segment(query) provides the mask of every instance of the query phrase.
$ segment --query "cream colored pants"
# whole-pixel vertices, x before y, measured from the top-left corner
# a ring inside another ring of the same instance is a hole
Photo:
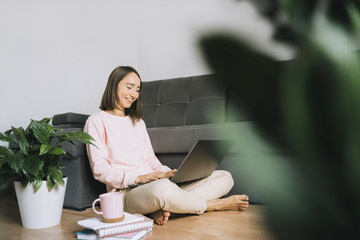
[[[137,188],[121,190],[120,191],[124,193],[124,211],[131,213],[135,213],[146,214],[155,212],[161,209],[167,211],[174,213],[183,213],[200,214],[204,212],[207,208],[206,200],[217,199],[227,194],[233,186],[234,182],[230,173],[222,170],[215,170],[212,175],[206,178],[178,186],[179,185],[173,183],[168,179],[160,179],[138,187]]]

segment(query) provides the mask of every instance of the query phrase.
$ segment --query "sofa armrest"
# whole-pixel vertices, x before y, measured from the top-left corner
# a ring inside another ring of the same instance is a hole
[[[70,112],[66,112],[68,113],[57,114],[53,116],[52,120],[52,124],[54,127],[61,128],[82,128],[84,125],[89,115],[77,113]]]

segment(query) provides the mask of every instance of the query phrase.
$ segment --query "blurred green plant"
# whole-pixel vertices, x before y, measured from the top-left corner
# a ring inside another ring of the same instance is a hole
[[[86,133],[80,131],[76,132],[66,132],[61,129],[53,127],[50,123],[51,118],[45,118],[40,121],[32,120],[25,130],[21,127],[17,128],[13,127],[4,133],[0,133],[0,141],[7,142],[13,145],[9,149],[0,145],[0,187],[12,179],[20,181],[24,188],[29,184],[33,183],[33,187],[36,192],[41,186],[44,179],[50,192],[56,184],[64,185],[63,176],[61,169],[63,168],[62,161],[63,155],[67,153],[62,146],[63,143],[68,142],[74,144],[74,141],[79,141],[86,144],[92,144],[93,138]]]
[[[281,149],[284,155],[263,157],[252,146],[244,147],[244,158],[239,161],[241,173],[250,178],[254,185],[266,185],[267,189],[263,202],[268,205],[266,217],[268,225],[276,239],[345,239],[352,239],[360,234],[357,221],[360,213],[360,107],[360,62],[359,53],[355,50],[358,46],[360,25],[359,2],[350,0],[338,1],[323,0],[313,1],[257,0],[260,11],[275,25],[275,38],[294,46],[297,51],[296,57],[288,61],[276,61],[247,42],[229,35],[214,35],[205,37],[200,41],[206,59],[221,79],[229,86],[230,94],[235,95],[237,109],[248,114],[255,123],[259,132],[277,148]],[[241,133],[231,133],[236,138],[245,145],[249,144],[241,138]]]

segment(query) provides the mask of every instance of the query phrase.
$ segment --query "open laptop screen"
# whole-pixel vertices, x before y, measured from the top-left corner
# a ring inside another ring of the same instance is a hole
[[[230,150],[234,143],[233,141],[229,140],[199,140],[193,147],[184,160],[180,166],[176,173],[170,180],[176,183],[180,183],[194,180],[204,178],[210,176]]]

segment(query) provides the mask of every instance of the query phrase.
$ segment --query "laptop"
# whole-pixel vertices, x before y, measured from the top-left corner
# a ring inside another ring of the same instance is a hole
[[[235,141],[227,140],[198,140],[194,145],[181,164],[177,170],[175,174],[170,180],[175,183],[178,184],[200,179],[210,176],[218,166],[223,159],[228,153]],[[143,185],[145,184],[137,184],[128,186],[131,188]]]
[[[204,178],[210,176],[218,166],[223,159],[228,153],[234,142],[229,140],[198,140],[195,144],[191,150],[181,164],[175,174],[170,180],[176,184],[187,182]]]

